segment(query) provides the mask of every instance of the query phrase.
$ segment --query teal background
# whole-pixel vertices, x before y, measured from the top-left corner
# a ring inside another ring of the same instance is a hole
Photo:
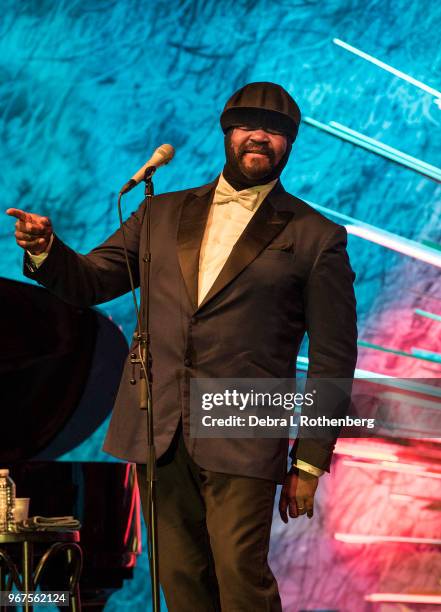
[[[223,165],[223,139],[218,118],[225,101],[233,91],[251,80],[278,81],[295,97],[305,115],[323,122],[334,120],[429,163],[440,166],[440,110],[432,96],[335,45],[331,40],[336,36],[435,88],[441,88],[440,4],[426,0],[392,2],[356,0],[325,2],[208,1],[154,2],[98,0],[87,2],[60,0],[20,1],[4,0],[0,25],[1,172],[0,186],[4,208],[15,207],[50,216],[59,236],[74,248],[86,253],[117,227],[116,195],[121,185],[140,167],[159,144],[170,141],[177,151],[174,161],[155,176],[156,191],[176,190],[208,182],[218,174]],[[440,244],[441,189],[439,183],[304,124],[283,175],[284,187],[295,195],[411,239]],[[416,307],[440,313],[439,275],[436,268],[351,236],[348,247],[356,277],[361,339],[409,352],[413,346],[439,352],[441,344],[439,323],[418,320],[414,313]],[[439,364],[360,349],[359,367],[402,376],[439,376]],[[13,221],[4,215],[0,222],[0,276],[21,280],[21,253],[13,241]],[[145,610],[146,584],[144,555],[138,565],[136,579],[112,598],[105,610]],[[130,295],[101,306],[130,338],[134,321]],[[71,460],[110,460],[100,450],[104,426],[92,438],[64,458]],[[140,187],[123,200],[126,215],[136,207],[142,195]]]

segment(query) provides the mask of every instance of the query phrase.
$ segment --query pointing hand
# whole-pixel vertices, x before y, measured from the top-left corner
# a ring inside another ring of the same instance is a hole
[[[50,219],[33,213],[28,213],[16,208],[9,208],[5,213],[16,218],[15,231],[16,242],[21,247],[34,255],[38,255],[47,251],[53,231]]]

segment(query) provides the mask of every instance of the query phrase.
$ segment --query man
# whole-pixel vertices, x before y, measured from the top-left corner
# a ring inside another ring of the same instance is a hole
[[[277,587],[267,559],[276,483],[284,483],[278,509],[283,521],[305,514],[312,518],[314,496],[320,474],[329,469],[334,442],[298,439],[291,452],[293,466],[287,475],[287,439],[202,439],[189,436],[189,387],[191,378],[290,378],[295,372],[297,353],[306,330],[309,337],[309,377],[352,378],[356,359],[356,322],[352,272],[346,253],[346,231],[283,190],[279,177],[288,160],[300,123],[300,109],[284,88],[272,83],[250,83],[235,93],[228,101],[220,118],[225,137],[226,164],[220,177],[206,186],[157,196],[152,203],[150,328],[152,337],[154,424],[158,463],[157,478],[160,578],[170,612],[282,610]],[[83,307],[107,301],[130,290],[120,230],[86,256],[73,252],[53,233],[50,220],[12,208],[7,213],[17,217],[16,240],[26,251],[25,274],[41,283],[64,300]],[[145,474],[145,415],[138,410],[138,390],[129,384],[133,367],[127,362],[104,448],[107,452],[136,463],[143,483]],[[144,293],[145,203],[124,223],[128,255],[134,279]]]

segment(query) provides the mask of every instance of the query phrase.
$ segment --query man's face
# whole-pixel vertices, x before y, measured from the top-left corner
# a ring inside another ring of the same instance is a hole
[[[285,135],[271,130],[243,126],[233,128],[230,138],[230,151],[235,158],[242,173],[247,177],[251,179],[259,179],[267,176],[280,161],[287,149],[287,139]]]

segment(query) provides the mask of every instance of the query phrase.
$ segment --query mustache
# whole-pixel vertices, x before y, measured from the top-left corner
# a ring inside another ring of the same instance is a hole
[[[256,153],[266,155],[272,163],[274,160],[274,153],[271,147],[266,143],[257,144],[255,143],[244,143],[239,147],[238,152],[238,156],[240,160],[246,153]]]

